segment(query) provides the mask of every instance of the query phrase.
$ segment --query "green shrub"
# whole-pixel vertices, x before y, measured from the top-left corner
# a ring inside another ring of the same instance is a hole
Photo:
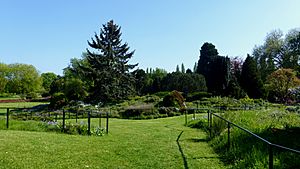
[[[186,101],[191,102],[197,100],[202,100],[203,98],[207,98],[212,96],[212,94],[207,92],[193,92],[195,93],[190,93],[187,98]]]
[[[159,102],[160,98],[158,96],[154,95],[148,95],[143,97],[146,99],[143,99],[143,102],[148,103],[155,103]]]
[[[206,131],[208,131],[209,127],[208,129],[208,123],[207,119],[199,119],[190,121],[189,122],[187,125],[189,127],[193,128],[202,129]]]
[[[166,95],[163,99],[162,104],[162,106],[167,107],[175,107],[176,103],[174,97],[170,95]]]
[[[119,113],[121,118],[129,119],[148,119],[149,117],[153,118],[157,116],[158,116],[158,112],[157,109],[156,109],[151,106],[143,105],[145,106],[136,106],[138,107],[133,106],[128,108],[124,110]]]
[[[61,109],[62,107],[67,105],[67,99],[64,93],[60,92],[56,93],[55,92],[51,98],[50,103],[50,107],[54,109]]]
[[[171,93],[168,91],[161,91],[163,92],[158,92],[153,95],[155,95],[161,98],[163,98]]]

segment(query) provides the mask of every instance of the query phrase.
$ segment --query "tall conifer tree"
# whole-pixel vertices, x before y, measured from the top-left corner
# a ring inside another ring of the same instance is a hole
[[[260,74],[258,71],[256,62],[255,62],[254,58],[249,55],[248,55],[244,63],[243,63],[241,75],[241,85],[242,87],[248,95],[249,97],[254,98],[258,98],[262,97],[263,84],[261,79]]]
[[[93,82],[93,86],[91,89],[91,95],[92,100],[96,103],[100,102],[105,103],[125,98],[133,92],[134,79],[130,73],[130,71],[138,64],[129,64],[129,59],[134,55],[134,51],[129,52],[129,47],[127,43],[122,43],[121,36],[121,28],[117,25],[112,20],[102,25],[104,26],[100,29],[100,33],[98,36],[95,32],[95,36],[87,43],[94,51],[87,50],[87,59],[90,66],[88,73]]]

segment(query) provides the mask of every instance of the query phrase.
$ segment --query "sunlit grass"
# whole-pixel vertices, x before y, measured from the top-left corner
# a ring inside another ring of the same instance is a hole
[[[47,132],[36,132],[5,130],[0,130],[0,168],[96,168],[196,168],[225,168],[219,158],[208,145],[206,141],[206,133],[196,129],[192,129],[184,126],[184,116],[161,119],[149,120],[132,120],[110,119],[109,124],[109,134],[100,137],[90,136],[69,135]],[[182,152],[180,152],[176,140],[181,131],[184,131],[179,140]],[[92,119],[92,125],[99,125],[98,119]],[[185,159],[187,166],[183,165]]]

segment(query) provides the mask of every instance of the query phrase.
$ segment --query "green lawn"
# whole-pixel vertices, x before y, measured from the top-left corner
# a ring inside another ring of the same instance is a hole
[[[218,156],[213,151],[206,141],[206,133],[197,129],[192,129],[184,126],[184,116],[152,120],[132,120],[112,119],[110,122],[110,130],[109,134],[101,137],[91,136],[92,137],[85,136],[60,134],[48,132],[35,132],[7,130],[0,130],[0,168],[10,169],[11,168],[225,168]],[[182,130],[183,132],[178,143],[176,141]],[[97,124],[97,118],[92,122]]]
[[[15,103],[0,103],[0,109],[3,108],[28,108],[39,105],[43,104],[47,104],[47,101],[46,103],[44,102],[17,102]]]
[[[29,108],[43,104],[49,104],[46,102],[17,102],[15,103],[0,103],[0,115],[5,115],[6,111],[7,111],[6,108]],[[0,118],[1,120],[1,116]]]

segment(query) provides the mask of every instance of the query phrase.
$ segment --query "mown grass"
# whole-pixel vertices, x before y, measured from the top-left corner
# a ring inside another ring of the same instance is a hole
[[[5,115],[7,111],[7,108],[13,109],[14,108],[29,108],[43,104],[47,104],[49,103],[41,102],[16,102],[14,103],[0,103],[0,118],[1,120],[1,116]]]
[[[28,108],[39,105],[43,104],[47,104],[44,102],[17,102],[15,103],[0,103],[0,109],[3,108],[1,109],[6,108]]]
[[[10,169],[11,168],[225,168],[219,157],[208,144],[206,138],[206,134],[200,130],[196,129],[192,129],[184,126],[184,116],[161,119],[149,120],[133,120],[111,119],[109,123],[109,134],[101,137],[91,136],[69,135],[56,133],[8,130],[0,130],[0,168]],[[98,119],[93,119],[91,124],[98,125]],[[176,141],[179,135],[183,131],[178,143]],[[13,122],[10,127],[13,129]]]
[[[267,109],[242,111],[228,111],[224,113],[218,113],[225,118],[255,133],[273,143],[295,149],[300,150],[300,116],[298,113],[288,112],[281,108],[271,108]],[[231,127],[230,132],[231,142],[229,151],[228,146],[227,125],[224,121],[220,120],[216,117],[213,118],[213,127],[212,132],[213,138],[210,142],[210,145],[222,156],[225,163],[234,164],[233,168],[268,168],[268,145],[235,127]],[[300,155],[291,153],[277,149],[274,149],[274,168],[300,168]],[[207,130],[208,132],[207,119],[201,119],[198,123],[192,122],[190,125]]]

